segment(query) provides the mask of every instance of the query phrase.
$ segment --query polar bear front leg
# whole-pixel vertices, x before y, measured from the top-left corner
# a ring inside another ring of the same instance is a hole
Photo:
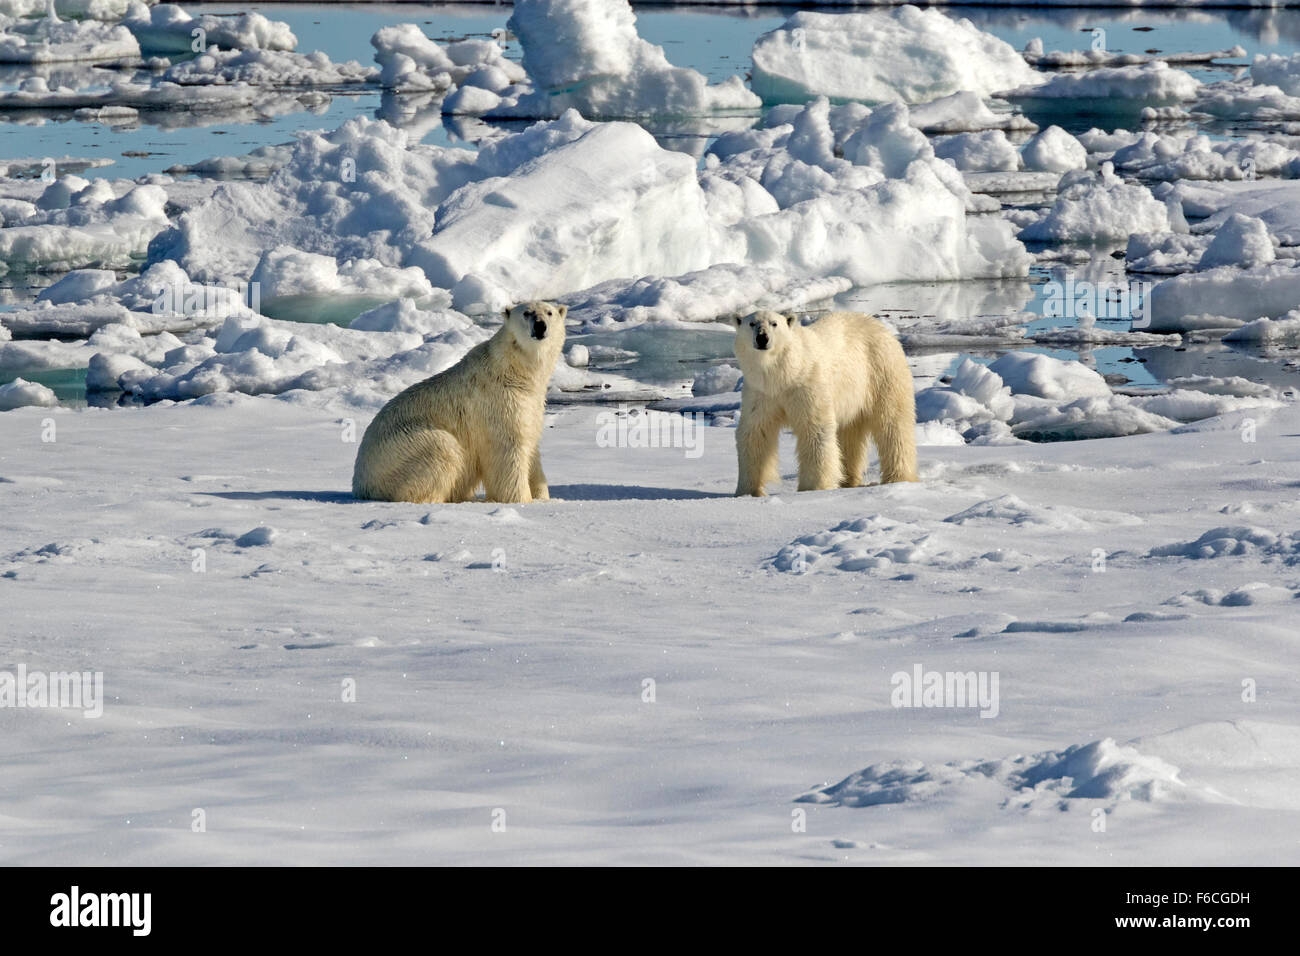
[[[816,402],[802,408],[792,423],[796,438],[798,465],[798,491],[836,489],[841,483],[842,467],[840,451],[833,411],[828,402]]]
[[[531,459],[529,486],[531,496],[534,501],[549,501],[548,483],[541,464],[540,447],[540,442],[534,449]]]
[[[508,503],[531,503],[530,478],[532,459],[526,445],[503,436],[491,447],[489,459],[484,470],[483,481],[486,499],[490,501]]]
[[[742,395],[741,415],[736,434],[738,469],[737,496],[764,496],[766,486],[778,478],[779,437],[781,420],[772,418],[768,409],[763,408],[759,402]]]

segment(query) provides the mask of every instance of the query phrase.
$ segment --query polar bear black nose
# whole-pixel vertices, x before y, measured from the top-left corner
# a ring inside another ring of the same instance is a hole
[[[547,331],[547,325],[545,321],[540,319],[535,319],[532,328],[532,337],[539,340],[544,339]]]
[[[765,331],[759,330],[755,336],[755,347],[760,350],[764,350],[768,349],[770,342],[768,335]]]

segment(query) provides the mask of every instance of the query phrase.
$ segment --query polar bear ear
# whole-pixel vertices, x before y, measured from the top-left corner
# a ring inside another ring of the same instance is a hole
[[[563,321],[567,316],[567,305],[562,304],[558,306],[559,318]]]
[[[732,317],[736,325],[739,326],[742,324],[744,318],[741,314],[737,313],[732,316]]]
[[[511,309],[508,307],[502,309],[502,313],[503,319],[508,320],[510,316]]]
[[[797,316],[793,313],[789,313],[785,315],[787,326],[793,328],[797,320]]]

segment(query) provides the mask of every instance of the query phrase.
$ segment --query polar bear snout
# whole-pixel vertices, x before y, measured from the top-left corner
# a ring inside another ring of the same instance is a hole
[[[770,348],[771,340],[766,330],[761,327],[755,331],[754,340],[754,345],[757,350],[766,350]]]
[[[547,329],[547,325],[546,320],[533,314],[532,321],[531,334],[533,338],[540,341],[546,337]]]

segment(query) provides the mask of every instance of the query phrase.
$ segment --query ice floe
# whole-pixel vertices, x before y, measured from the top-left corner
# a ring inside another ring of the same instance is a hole
[[[505,57],[503,49],[495,40],[471,39],[445,44],[434,42],[414,23],[382,27],[371,39],[376,61],[381,67],[380,83],[384,88],[404,92],[432,91],[443,92],[458,86],[474,87],[494,95],[491,105],[483,104],[482,113],[499,104],[502,93],[525,80],[526,74],[519,64]]]
[[[0,386],[0,411],[7,411],[17,408],[32,406],[50,407],[58,404],[55,394],[50,388],[40,384],[27,381],[21,378],[16,378],[12,381]]]
[[[477,69],[445,104],[445,111],[503,118],[553,118],[573,108],[589,118],[690,117],[725,111],[754,111],[761,103],[738,75],[713,85],[697,70],[671,65],[663,50],[638,36],[635,14],[627,0],[518,0],[506,26],[521,43],[526,84],[515,81],[512,69],[491,61],[495,54],[485,47],[484,69]],[[396,53],[401,44],[388,35],[377,43],[387,82],[408,88],[417,75],[429,76],[428,89],[456,81],[449,71],[432,71],[420,62],[436,56],[416,41],[411,51]]]
[[[163,81],[185,86],[243,84],[255,86],[287,87],[340,86],[375,82],[379,70],[353,61],[334,63],[322,52],[304,54],[264,49],[243,49],[223,50],[214,46],[194,58],[172,65],[162,75]]]
[[[962,19],[953,19],[938,10],[904,6],[889,11],[853,14],[798,12],[779,28],[758,38],[753,49],[753,88],[766,102],[803,102],[818,94],[840,101],[923,103],[964,91],[987,97],[999,91],[1035,85],[1043,80],[1009,44]]]
[[[149,53],[182,53],[199,52],[212,45],[223,49],[291,51],[297,48],[297,39],[287,23],[270,20],[256,11],[235,16],[193,15],[176,4],[164,3],[151,6],[138,2],[132,2],[120,23],[135,36],[143,50]]]
[[[125,26],[89,20],[61,20],[51,8],[45,18],[31,20],[17,19],[0,12],[0,63],[39,65],[72,63],[129,64],[139,61],[141,50],[135,38]]]
[[[1084,170],[1067,174],[1061,181],[1057,198],[1049,210],[1039,219],[1025,226],[1018,234],[1020,239],[1032,241],[1052,241],[1099,242],[1121,240],[1136,232],[1164,232],[1170,229],[1169,211],[1166,204],[1155,198],[1145,186],[1121,180],[1109,165],[1104,165],[1097,174]]]
[[[89,267],[100,268],[123,268],[142,260],[149,241],[168,224],[165,208],[167,196],[160,187],[149,185],[136,186],[119,197],[105,180],[89,181],[70,174],[50,184],[33,204],[7,203],[0,232],[0,275],[13,271],[52,272]]]
[[[780,271],[783,286],[823,279],[854,282],[1024,275],[1029,260],[1002,220],[966,216],[971,195],[950,165],[939,162],[900,104],[862,112],[840,127],[846,159],[835,157],[831,110],[823,99],[796,113],[795,121],[719,143],[726,155],[698,170],[687,155],[662,149],[642,127],[620,123],[591,123],[574,112],[487,145],[478,153],[409,144],[405,132],[358,118],[331,133],[302,136],[291,159],[264,184],[228,183],[184,215],[151,245],[149,262],[172,257],[197,281],[246,281],[264,252],[283,245],[316,255],[376,260],[390,267],[420,267],[433,285],[451,291],[456,308],[488,312],[525,297],[566,295],[615,279],[645,276],[680,276],[727,263]]]
[[[1272,387],[1208,379],[1183,379],[1168,391],[1144,396],[1114,393],[1103,377],[1080,362],[1062,360],[1045,354],[1016,351],[1005,354],[986,367],[965,358],[951,375],[949,382],[920,389],[916,395],[917,421],[948,423],[967,441],[983,444],[1018,440],[1053,441],[1123,436],[1172,429],[1182,423],[1198,421],[1245,409],[1270,409],[1281,405],[1278,394]]]

